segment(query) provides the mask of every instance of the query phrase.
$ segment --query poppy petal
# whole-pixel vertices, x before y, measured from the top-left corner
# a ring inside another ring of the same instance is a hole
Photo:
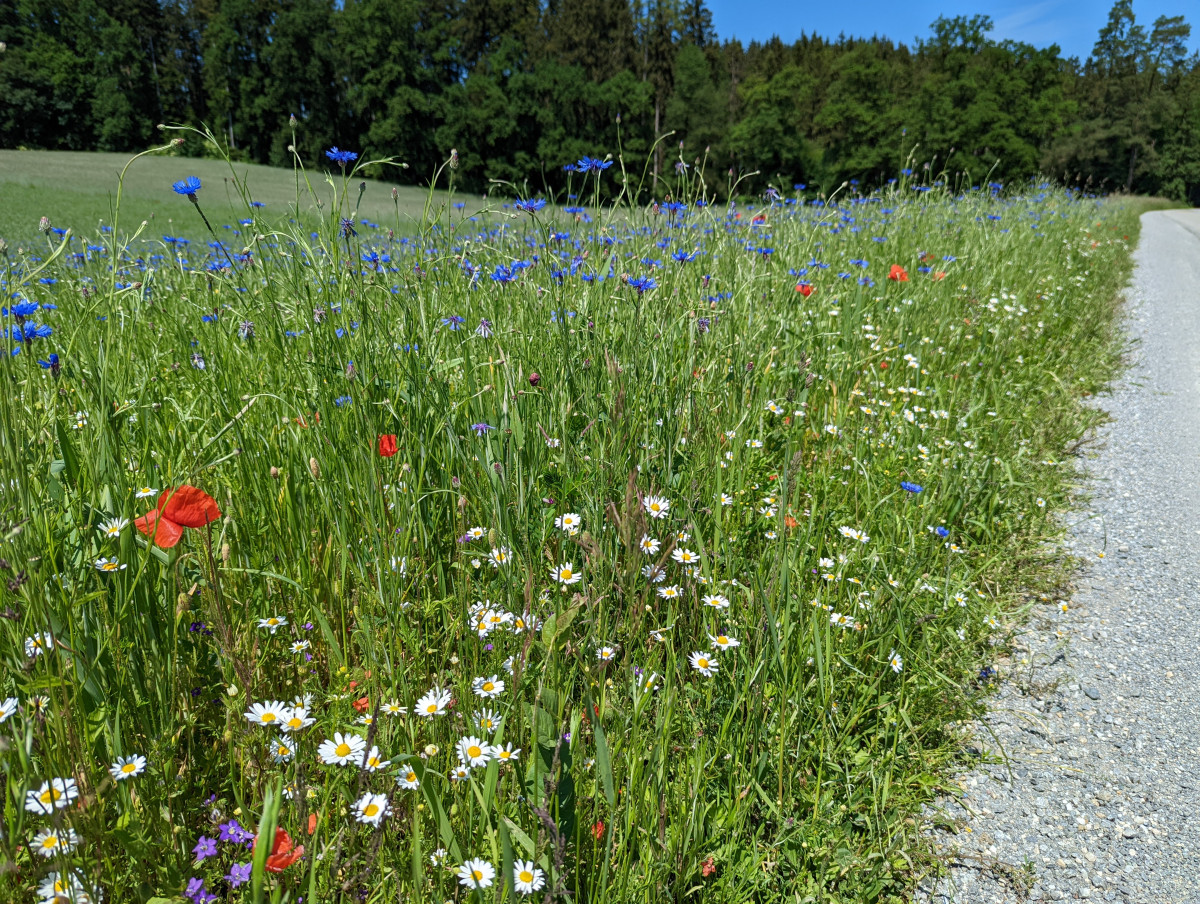
[[[135,525],[139,531],[151,538],[152,543],[162,548],[170,548],[175,546],[182,536],[182,526],[162,516],[158,509],[154,509],[134,521]]]
[[[159,508],[163,516],[183,527],[198,528],[221,518],[221,513],[214,499],[202,490],[189,485],[182,485],[176,489],[164,491],[159,500]]]

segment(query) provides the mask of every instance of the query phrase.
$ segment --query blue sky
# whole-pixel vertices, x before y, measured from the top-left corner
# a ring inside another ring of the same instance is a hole
[[[978,0],[973,4],[954,3],[947,0],[911,0],[905,4],[889,0],[856,0],[815,3],[799,0],[708,0],[719,39],[765,40],[776,34],[789,43],[804,33],[834,37],[843,32],[851,36],[868,37],[878,34],[910,45],[916,37],[928,37],[930,23],[939,16],[989,14],[995,23],[992,38],[1020,40],[1042,47],[1056,42],[1066,56],[1087,56],[1107,19],[1112,0],[1038,0],[1034,2],[998,2],[994,0]],[[1184,15],[1193,28],[1189,46],[1192,51],[1200,49],[1200,7],[1195,0],[1135,0],[1133,7],[1137,22],[1148,29],[1159,15]]]

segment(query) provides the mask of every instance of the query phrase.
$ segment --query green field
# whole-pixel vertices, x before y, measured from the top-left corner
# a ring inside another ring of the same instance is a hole
[[[273,224],[294,215],[298,193],[295,171],[205,158],[149,156],[137,160],[126,174],[121,216],[127,228],[148,220],[147,236],[172,235],[199,240],[206,234],[189,205],[170,188],[174,182],[193,174],[203,182],[206,213],[216,229],[237,223],[248,212],[230,178],[245,182],[252,199],[264,203],[263,220]],[[0,150],[0,236],[15,246],[36,235],[39,219],[47,215],[54,226],[70,228],[77,234],[92,236],[101,224],[112,224],[118,178],[130,155],[76,152]],[[400,234],[417,233],[430,193],[420,188],[369,180],[359,208],[360,215]],[[325,171],[313,171],[308,176],[319,197],[332,205],[335,188],[327,184]],[[311,219],[319,213],[302,183],[300,213]],[[486,204],[479,196],[461,196],[468,215]],[[435,212],[448,200],[445,192],[437,192],[433,199]],[[394,186],[399,196],[394,203],[390,194]],[[340,173],[331,176],[340,185]]]
[[[30,186],[4,185],[3,209],[38,245],[2,258],[6,301],[0,350],[0,764],[5,772],[0,900],[136,901],[343,902],[549,900],[617,904],[705,901],[901,902],[935,862],[921,836],[920,811],[971,758],[959,726],[980,714],[1026,606],[1056,589],[1069,564],[1053,551],[1076,478],[1068,450],[1104,417],[1080,399],[1101,390],[1121,362],[1114,324],[1141,207],[1032,185],[997,194],[907,182],[876,196],[829,201],[801,195],[712,206],[695,174],[681,173],[667,205],[641,198],[570,221],[534,203],[413,239],[344,229],[335,215],[289,225],[284,209],[298,197],[292,174],[235,167],[284,233],[248,257],[129,256],[123,228],[78,241],[35,234],[37,216],[89,230],[105,213],[118,158],[12,153]],[[215,162],[146,158],[134,164],[120,222],[202,237],[192,205],[169,184],[191,173],[205,181],[197,200],[215,221],[246,213]],[[361,209],[386,226],[390,192],[372,183]],[[620,171],[595,169],[579,192],[612,188]],[[329,197],[329,210],[345,210],[358,190],[352,183]],[[278,827],[305,853],[297,858],[273,843]]]

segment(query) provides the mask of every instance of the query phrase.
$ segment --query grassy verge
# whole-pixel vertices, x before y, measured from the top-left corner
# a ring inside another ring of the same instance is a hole
[[[247,257],[135,259],[118,232],[45,240],[36,256],[7,258],[8,345],[0,364],[5,586],[2,593],[4,828],[0,846],[10,888],[104,889],[111,900],[216,896],[232,901],[505,900],[531,891],[563,901],[897,901],[925,865],[913,818],[960,754],[955,723],[979,713],[1008,614],[1055,571],[1046,546],[1073,479],[1068,450],[1101,416],[1078,401],[1107,382],[1119,360],[1113,301],[1127,277],[1135,210],[1032,185],[1004,194],[900,183],[889,194],[818,204],[795,197],[730,209],[702,205],[685,175],[671,204],[584,211],[566,231],[547,209],[407,241],[343,228],[355,190],[347,179],[319,230],[280,234]],[[305,852],[295,860],[280,846],[252,859],[245,840],[278,826]],[[585,175],[580,195],[616,172]]]

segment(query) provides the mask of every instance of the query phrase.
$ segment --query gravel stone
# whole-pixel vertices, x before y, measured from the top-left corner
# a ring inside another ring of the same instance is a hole
[[[914,899],[931,904],[1000,904],[1088,899],[1125,904],[1200,904],[1200,667],[1200,627],[1193,612],[1200,600],[1200,341],[1200,211],[1167,211],[1144,214],[1125,326],[1131,340],[1131,368],[1099,403],[1112,417],[1083,461],[1089,497],[1071,518],[1065,550],[1085,562],[1065,614],[1036,613],[1018,637],[1012,661],[1000,665],[1005,678],[983,723],[975,726],[975,746],[1005,765],[989,764],[957,777],[964,796],[944,798],[925,812],[926,830],[946,869],[921,883]]]

